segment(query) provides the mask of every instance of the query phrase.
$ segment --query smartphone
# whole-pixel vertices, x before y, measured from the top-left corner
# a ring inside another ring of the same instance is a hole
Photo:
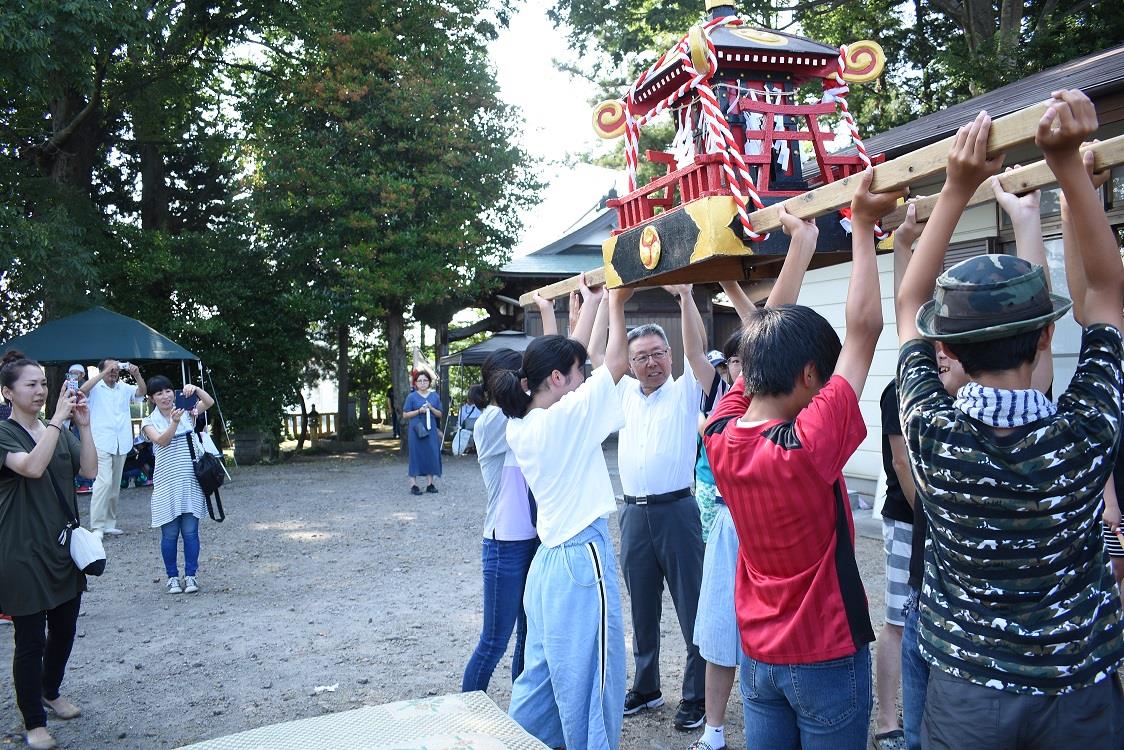
[[[67,373],[66,384],[69,389],[73,392],[77,392],[79,390],[80,386],[77,375]]]
[[[198,401],[198,395],[185,396],[182,391],[177,390],[175,393],[175,408],[190,411],[195,407]]]

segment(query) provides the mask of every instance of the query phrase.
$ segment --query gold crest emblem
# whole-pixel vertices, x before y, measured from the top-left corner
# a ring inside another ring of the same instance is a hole
[[[646,269],[651,270],[657,266],[661,257],[661,242],[657,231],[654,226],[649,225],[642,231],[639,242],[639,253],[641,262]]]

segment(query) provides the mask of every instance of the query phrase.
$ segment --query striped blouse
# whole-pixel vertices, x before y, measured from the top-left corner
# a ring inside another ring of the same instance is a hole
[[[174,520],[184,513],[203,519],[206,513],[205,498],[195,476],[187,440],[195,440],[196,456],[201,455],[203,448],[198,436],[191,430],[195,420],[190,413],[185,413],[181,419],[177,434],[167,446],[153,445],[155,463],[151,501],[152,527],[156,528]],[[152,413],[142,421],[142,427],[151,426],[160,433],[167,429],[170,421],[155,408]]]

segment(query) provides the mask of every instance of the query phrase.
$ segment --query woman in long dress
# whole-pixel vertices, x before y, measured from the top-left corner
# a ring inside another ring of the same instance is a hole
[[[156,375],[147,382],[148,392],[155,408],[142,422],[142,429],[146,437],[152,442],[155,462],[151,502],[152,528],[161,528],[161,551],[167,577],[166,592],[171,594],[198,592],[197,572],[200,546],[198,524],[206,514],[204,494],[195,476],[191,450],[187,441],[193,441],[196,456],[202,455],[204,448],[194,428],[196,416],[214,404],[213,398],[203,390],[188,383],[182,389],[184,397],[198,396],[198,401],[192,410],[176,408],[176,394],[170,379]],[[183,540],[185,578],[181,586],[178,571],[178,543],[181,536]]]
[[[429,390],[433,380],[427,372],[419,371],[414,375],[413,382],[415,389],[406,398],[403,409],[403,415],[408,421],[409,466],[408,470],[410,493],[417,495],[423,494],[417,482],[418,477],[425,477],[427,484],[424,492],[433,493],[439,492],[433,479],[442,475],[441,453],[441,430],[440,421],[442,417],[441,402],[437,395]]]

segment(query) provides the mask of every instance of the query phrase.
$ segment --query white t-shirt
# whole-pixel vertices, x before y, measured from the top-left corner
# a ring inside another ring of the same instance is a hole
[[[629,376],[622,378],[617,387],[625,425],[619,432],[618,465],[623,492],[628,495],[641,496],[666,493],[689,488],[693,482],[696,457],[701,390],[688,363],[681,378],[670,379],[650,395],[644,395],[637,380]]]
[[[624,423],[611,372],[603,366],[596,369],[587,381],[546,409],[533,409],[522,419],[509,419],[507,427],[507,440],[538,504],[538,534],[543,544],[549,547],[558,546],[583,530],[597,519],[615,511],[616,503],[601,443]]]
[[[112,389],[102,381],[98,381],[91,389],[87,397],[90,413],[91,429],[96,449],[102,452],[121,455],[129,453],[133,444],[130,404],[134,399],[137,389],[136,385],[119,381]]]
[[[536,538],[536,529],[532,522],[528,485],[507,442],[506,433],[507,419],[500,408],[490,404],[476,420],[472,434],[477,450],[478,460],[488,495],[488,499],[483,534],[484,538],[506,541],[521,541]]]

